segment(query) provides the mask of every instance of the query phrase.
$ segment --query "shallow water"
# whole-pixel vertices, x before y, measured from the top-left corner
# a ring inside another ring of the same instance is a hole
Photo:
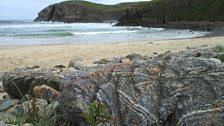
[[[21,21],[0,21],[0,45],[24,45],[47,44],[77,44],[100,43],[126,42],[146,41],[155,40],[180,39],[181,38],[190,38],[203,36],[209,34],[208,32],[201,32],[197,31],[183,30],[156,28],[147,28],[136,26],[137,27],[132,26],[116,27],[112,24],[106,23],[75,23],[43,22]]]

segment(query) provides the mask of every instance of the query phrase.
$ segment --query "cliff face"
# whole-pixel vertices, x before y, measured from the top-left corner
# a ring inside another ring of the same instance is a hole
[[[147,3],[149,4],[139,6],[135,6],[126,10],[126,13],[119,20],[119,24],[122,25],[150,25],[150,27],[155,25],[155,23],[157,27],[159,23],[161,25],[165,27],[167,26],[163,24],[168,24],[171,22],[196,21],[207,21],[211,22],[224,21],[224,15],[223,11],[224,1],[222,0],[170,0],[152,0],[152,2]]]
[[[123,15],[125,11],[131,4],[122,4],[111,6],[113,5],[105,5],[92,3],[85,1],[68,1],[60,3],[51,5],[39,12],[38,17],[34,20],[37,21],[51,21],[70,22],[101,22],[113,20],[117,20]]]
[[[181,0],[183,1],[177,0],[154,0],[146,2],[127,3],[123,3],[115,5],[105,5],[93,3],[85,1],[67,1],[56,4],[51,5],[41,11],[35,21],[49,21],[72,22],[102,22],[110,20],[119,20],[119,25],[139,25],[152,27],[156,27],[160,24],[159,26],[166,27],[166,26],[162,24],[169,24],[170,22],[195,21],[224,21],[224,15],[223,11],[224,1],[222,0]],[[191,24],[189,24],[190,27],[183,27],[186,28],[191,28]]]

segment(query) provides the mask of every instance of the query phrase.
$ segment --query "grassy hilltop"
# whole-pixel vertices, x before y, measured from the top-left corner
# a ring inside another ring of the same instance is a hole
[[[34,20],[39,21],[53,21],[72,22],[101,22],[111,20],[118,20],[121,16],[125,14],[126,10],[135,6],[141,6],[143,2],[142,2],[122,3],[114,5],[106,5],[94,3],[86,1],[75,1],[71,0],[73,1],[66,1],[48,6],[40,12],[39,11],[38,17]],[[145,3],[149,3],[151,2],[147,2]]]

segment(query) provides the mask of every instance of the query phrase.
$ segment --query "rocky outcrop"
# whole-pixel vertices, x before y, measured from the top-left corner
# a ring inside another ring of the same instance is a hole
[[[124,14],[125,11],[124,10],[129,6],[125,6],[124,8],[120,8],[124,6],[121,5],[119,8],[117,8],[119,10],[113,9],[112,10],[113,6],[105,5],[98,4],[92,3],[85,1],[66,1],[64,2],[63,2],[51,5],[39,12],[38,17],[34,20],[37,21],[51,21],[70,22],[98,22],[111,21],[118,20],[122,14]],[[114,5],[115,9],[116,7],[116,5]]]
[[[83,70],[76,70],[72,68],[61,68],[56,72],[58,68],[54,70],[37,70],[25,69],[12,71],[4,74],[3,79],[3,84],[8,94],[12,97],[16,97],[20,98],[20,93],[15,94],[9,89],[9,85],[13,84],[12,88],[16,88],[22,89],[20,85],[27,87],[23,94],[31,95],[31,98],[23,99],[19,101],[10,99],[0,100],[0,107],[4,115],[7,113],[13,116],[20,117],[28,117],[35,110],[35,116],[43,119],[49,123],[49,118],[53,118],[50,123],[55,125],[68,123],[77,126],[83,126],[90,125],[85,116],[89,113],[93,115],[97,113],[90,113],[89,105],[93,103],[105,105],[105,112],[113,118],[100,125],[124,126],[152,126],[156,125],[165,126],[172,126],[176,125],[183,126],[188,125],[192,126],[205,125],[209,126],[216,125],[222,125],[224,121],[224,67],[223,60],[218,59],[220,55],[224,55],[224,48],[203,48],[207,46],[205,44],[202,49],[193,48],[189,48],[178,53],[173,53],[169,51],[152,57],[146,56],[142,56],[138,54],[131,54],[125,57],[112,59],[93,67],[87,67]],[[56,81],[60,88],[58,92],[44,81],[34,81],[38,78],[42,80],[52,80],[52,76],[60,77]],[[46,83],[35,83],[37,82],[44,82]]]
[[[104,103],[107,108],[107,112],[114,118],[107,124],[116,126],[123,125],[132,126],[147,125],[151,126],[158,125],[170,126],[177,125],[189,125],[193,126],[204,125],[223,124],[224,112],[224,106],[223,102],[224,92],[223,93],[224,88],[223,84],[224,80],[224,64],[208,58],[215,56],[217,54],[208,50],[189,50],[177,54],[168,52],[148,59],[138,59],[132,60],[128,63],[119,63],[108,66],[92,73],[75,73],[66,77],[65,83],[59,99],[59,107],[63,114],[75,124],[80,126],[89,124],[84,120],[83,115],[88,112],[88,105],[94,101]]]

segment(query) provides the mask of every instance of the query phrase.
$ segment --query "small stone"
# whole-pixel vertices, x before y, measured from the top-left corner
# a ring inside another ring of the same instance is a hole
[[[201,47],[208,47],[208,45],[201,45]]]
[[[171,60],[173,58],[170,56],[166,56],[162,59],[165,60]]]
[[[42,99],[38,99],[34,98],[34,99],[27,101],[21,104],[17,105],[13,107],[8,110],[7,109],[7,113],[10,113],[16,116],[17,116],[25,118],[31,115],[28,115],[31,113],[28,113],[34,109],[37,109],[37,115],[41,116],[39,117],[44,117],[46,114],[46,110],[47,112],[46,108],[48,104],[48,102],[46,100]],[[33,108],[34,107],[36,108]]]
[[[94,61],[93,64],[106,64],[111,62],[112,61],[104,58],[102,59],[101,59],[98,61]]]
[[[9,113],[0,113],[0,118],[1,122],[0,120],[0,126],[18,126],[16,125],[9,124],[7,123],[12,123],[12,121],[15,122],[17,118],[17,117]]]
[[[2,98],[5,99],[10,99],[10,97],[7,93],[3,93]]]
[[[155,55],[159,54],[157,52],[153,52],[154,56]]]
[[[164,53],[164,54],[168,54],[173,53],[169,50]]]
[[[8,126],[2,121],[0,121],[0,126]]]
[[[67,68],[63,65],[56,65],[53,67],[58,68],[62,69],[60,68]]]
[[[50,101],[54,100],[58,97],[59,93],[58,91],[46,85],[40,85],[42,86],[37,86],[33,88],[33,91],[34,97],[44,99],[48,101]]]
[[[199,52],[198,51],[195,55],[195,57],[201,57],[201,53]]]
[[[222,63],[222,61],[216,58],[210,58],[209,60],[213,61],[217,63]]]
[[[129,60],[142,59],[144,57],[142,55],[134,53],[128,55],[124,58],[128,58]]]
[[[84,70],[85,68],[86,67],[82,64],[84,64],[83,61],[71,60],[69,63],[68,68],[73,68],[77,70]]]
[[[6,111],[6,110],[15,105],[19,103],[19,100],[5,99],[0,103],[0,112]]]
[[[34,126],[30,123],[24,123],[26,124],[20,125],[21,126]]]
[[[0,102],[2,99],[6,99],[3,97],[8,94],[6,93],[0,93]]]
[[[122,63],[129,63],[130,61],[131,60],[127,58],[123,58],[125,59],[122,59]]]
[[[27,68],[32,69],[36,69],[41,67],[37,65],[36,65],[32,66]]]
[[[4,90],[4,89],[2,81],[0,81],[0,93],[5,91]]]

